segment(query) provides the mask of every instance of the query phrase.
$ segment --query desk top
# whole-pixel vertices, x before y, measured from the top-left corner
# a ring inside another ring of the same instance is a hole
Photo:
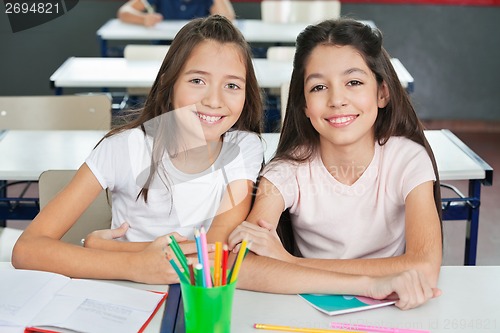
[[[175,20],[163,21],[152,27],[125,23],[117,19],[111,19],[102,26],[97,32],[98,37],[104,40],[173,40],[178,31],[190,21],[184,20]],[[243,19],[239,20],[235,20],[235,24],[240,30],[248,42],[265,43],[294,43],[298,35],[309,23],[277,23],[265,22],[261,20],[249,19]],[[372,27],[376,27],[373,21],[359,21]]]
[[[53,169],[64,169],[75,170],[79,168],[95,145],[104,135],[106,131],[30,131],[10,130],[4,132],[0,138],[0,180],[37,180],[42,171]],[[475,154],[461,141],[448,130],[433,130],[424,132],[434,152],[437,162],[440,178],[444,180],[463,180],[478,179],[491,180],[493,176],[493,170],[480,157]],[[279,133],[264,133],[265,161],[269,161],[276,149],[279,138]]]
[[[243,333],[254,333],[259,332],[252,328],[254,323],[258,323],[315,328],[327,328],[331,321],[366,325],[429,330],[434,333],[464,332],[473,333],[498,332],[500,328],[500,308],[497,303],[500,298],[500,266],[442,266],[438,286],[444,292],[439,298],[431,300],[419,308],[406,311],[402,311],[393,306],[334,316],[329,316],[320,312],[295,295],[280,295],[236,290],[233,306],[232,323],[232,332]],[[114,281],[116,283],[142,289],[165,291],[169,287],[164,285],[147,285],[130,282]],[[158,333],[164,309],[162,308],[145,329],[144,333]],[[2,262],[0,268],[11,267],[10,263]]]
[[[61,88],[73,88],[77,87],[84,88],[150,88],[153,84],[156,78],[162,61],[148,61],[128,60],[121,58],[77,57],[70,57],[51,75],[50,79],[52,87]],[[293,68],[293,61],[282,61],[259,58],[253,60],[254,67],[257,79],[261,88],[280,88],[283,83],[289,82]],[[413,89],[413,78],[397,58],[393,58],[392,62],[401,81],[402,87]]]
[[[35,131],[7,130],[0,140],[0,180],[37,180],[42,172],[46,170],[74,170],[78,169],[90,153],[93,148],[104,135],[106,131],[77,130],[63,131],[59,130],[55,131]]]
[[[485,179],[485,185],[491,185],[493,174],[492,168],[477,155],[449,130],[426,130],[424,132],[434,153],[438,168],[439,175],[441,180],[460,180]],[[265,161],[268,162],[271,158],[276,150],[279,139],[279,133],[267,133],[263,135],[265,147]]]

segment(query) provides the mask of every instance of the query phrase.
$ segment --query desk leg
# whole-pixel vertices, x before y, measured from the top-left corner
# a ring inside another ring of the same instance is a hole
[[[481,190],[481,180],[469,180],[469,197],[477,199],[478,204],[471,207],[470,211],[470,215],[467,221],[466,230],[465,259],[463,264],[467,266],[476,264],[477,246],[478,235],[479,219],[480,200]]]

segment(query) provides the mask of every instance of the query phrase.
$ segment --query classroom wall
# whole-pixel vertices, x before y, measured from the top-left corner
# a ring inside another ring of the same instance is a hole
[[[399,58],[415,79],[415,90],[412,97],[421,118],[431,120],[454,119],[469,120],[500,121],[500,95],[497,82],[500,71],[500,7],[366,4],[342,4],[342,14],[356,18],[373,20],[384,33],[386,48],[393,57]],[[81,0],[76,7],[61,17],[37,27],[13,34],[4,10],[0,14],[0,95],[53,94],[49,85],[49,77],[65,59],[71,56],[100,56],[99,47],[96,36],[96,30],[115,14],[122,1],[99,1]],[[243,18],[260,18],[260,8],[258,3],[238,3],[234,4],[237,14]]]

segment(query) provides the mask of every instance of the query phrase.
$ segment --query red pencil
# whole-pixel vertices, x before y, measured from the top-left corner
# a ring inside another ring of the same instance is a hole
[[[224,243],[223,247],[222,266],[222,280],[221,285],[223,286],[227,284],[227,273],[228,255],[228,245]]]

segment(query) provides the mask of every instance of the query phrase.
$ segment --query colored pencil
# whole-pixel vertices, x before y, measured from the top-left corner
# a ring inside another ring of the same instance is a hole
[[[220,242],[216,242],[215,245],[215,253],[214,270],[213,272],[214,276],[213,278],[214,282],[214,286],[220,286],[221,284],[221,269],[222,249],[222,243]]]
[[[203,270],[204,272],[206,287],[211,289],[212,285],[210,270],[210,263],[208,257],[206,234],[204,227],[201,227],[200,231],[200,235],[202,250],[203,266]]]
[[[223,246],[222,265],[222,272],[221,285],[226,285],[227,283],[227,275],[228,257],[228,253],[229,253],[227,244],[224,244]]]
[[[194,265],[192,259],[188,259],[189,274],[191,285],[196,285],[194,269]]]
[[[203,267],[203,258],[202,253],[203,253],[202,249],[201,238],[199,229],[195,228],[194,233],[195,240],[196,244],[198,260],[199,264],[201,264],[201,267]],[[205,277],[204,273],[201,278],[203,282],[202,286],[206,286]]]
[[[248,241],[244,239],[241,244],[237,257],[235,261],[232,269],[230,273],[230,276],[229,283],[233,283],[237,278],[241,265],[242,262],[246,252]]]
[[[170,247],[174,253],[184,270],[184,273],[189,280],[189,269],[187,264],[187,260],[181,249],[173,236],[169,236],[171,237],[167,237],[167,243]]]
[[[185,274],[182,273],[179,268],[175,262],[173,258],[169,257],[171,256],[167,254],[167,259],[170,263],[173,268],[176,272],[179,277],[180,280],[186,283],[189,283],[189,281],[185,275]]]
[[[275,325],[261,324],[254,324],[254,328],[257,329],[267,330],[282,331],[290,332],[313,333],[330,333],[334,332],[341,333],[360,333],[362,332],[350,331],[341,330],[327,329],[305,328],[299,328],[288,326]]]
[[[194,266],[196,284],[194,285],[198,286],[203,287],[204,285],[203,279],[204,277],[202,264],[199,263]]]
[[[368,332],[387,333],[427,333],[431,332],[427,330],[409,329],[399,328],[384,327],[376,326],[372,326],[360,324],[355,324],[343,323],[333,322],[329,324],[332,328],[352,330],[359,330]]]

